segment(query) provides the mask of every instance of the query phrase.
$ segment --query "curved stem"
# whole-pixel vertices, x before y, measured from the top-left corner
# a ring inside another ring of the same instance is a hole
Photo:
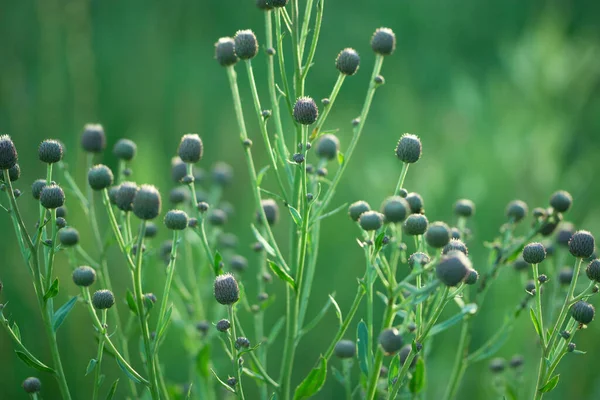
[[[408,163],[403,163],[403,165],[398,183],[394,192],[394,195],[398,195],[403,186],[410,164]]]
[[[100,378],[101,372],[101,365],[103,353],[104,343],[104,335],[106,332],[106,325],[107,309],[101,311],[102,315],[102,319],[101,324],[102,330],[100,331],[100,335],[98,339],[98,347],[96,360],[94,380],[94,383],[92,400],[97,400],[98,396],[99,389],[101,382]]]
[[[329,97],[329,102],[324,108],[316,123],[316,127],[314,128],[310,138],[312,140],[316,139],[320,134],[323,126],[325,122],[341,88],[345,79],[346,75],[341,73],[340,73],[335,83],[331,93]]]

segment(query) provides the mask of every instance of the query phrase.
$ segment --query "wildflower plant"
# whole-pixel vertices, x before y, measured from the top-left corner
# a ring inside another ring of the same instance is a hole
[[[298,1],[259,0],[255,3],[264,15],[265,29],[260,35],[247,28],[215,42],[215,58],[227,75],[238,132],[239,148],[247,167],[255,218],[249,229],[254,237],[252,260],[235,253],[237,237],[225,231],[232,210],[222,197],[224,188],[234,179],[231,167],[220,162],[213,167],[209,178],[202,168],[204,148],[201,134],[187,133],[174,143],[170,173],[174,186],[165,198],[154,185],[137,183],[133,168],[139,155],[135,142],[122,137],[111,149],[119,162],[115,171],[100,162],[108,143],[102,125],[86,124],[81,135],[81,149],[86,155],[87,180],[82,187],[69,172],[62,143],[46,139],[38,148],[39,159],[45,166],[45,175],[30,186],[34,200],[39,202],[39,215],[33,228],[22,216],[18,206],[19,191],[12,186],[20,177],[17,148],[10,136],[0,136],[0,165],[7,212],[12,222],[20,250],[30,274],[50,348],[51,362],[43,362],[28,349],[17,324],[4,316],[8,305],[0,307],[0,322],[15,346],[16,355],[32,368],[56,378],[62,399],[72,398],[57,341],[57,332],[75,306],[86,307],[98,344],[83,374],[93,381],[91,398],[115,398],[119,380],[105,386],[103,371],[116,365],[127,379],[127,397],[159,399],[181,398],[218,399],[223,389],[244,400],[249,386],[262,399],[301,399],[316,396],[330,376],[341,384],[347,399],[416,396],[425,390],[427,361],[437,336],[456,325],[461,327],[453,368],[443,398],[454,398],[469,366],[492,358],[505,341],[523,310],[527,308],[541,347],[538,379],[532,395],[538,399],[558,385],[557,367],[566,353],[581,353],[573,341],[576,332],[594,321],[595,309],[589,302],[600,280],[600,260],[588,260],[596,249],[593,235],[586,231],[572,232],[572,226],[560,223],[574,201],[569,193],[561,190],[550,197],[549,208],[535,208],[531,228],[523,235],[517,234],[529,215],[528,205],[518,199],[508,204],[498,238],[486,243],[490,253],[488,266],[474,265],[468,252],[474,238],[467,225],[477,215],[474,202],[462,198],[454,204],[456,221],[436,221],[421,195],[404,187],[410,165],[416,174],[425,149],[419,136],[407,133],[389,146],[398,163],[397,179],[379,208],[359,199],[337,205],[335,195],[367,123],[375,93],[386,83],[382,73],[385,58],[393,56],[397,39],[390,28],[377,28],[369,41],[376,62],[366,67],[355,49],[348,47],[330,57],[339,74],[328,97],[318,103],[305,89],[315,58],[326,1],[306,0],[303,12]],[[365,269],[357,280],[356,293],[349,309],[343,312],[332,293],[312,321],[306,319],[317,269],[321,226],[333,214],[348,211],[347,226],[354,226]],[[516,270],[532,275],[521,300],[515,303],[497,332],[476,349],[471,347],[472,327],[492,283],[512,263]],[[328,119],[346,79],[363,79],[367,88],[359,116],[340,129],[330,129]],[[181,388],[168,381],[161,358],[167,333],[174,324],[186,349],[191,385]],[[339,322],[336,332],[323,335],[324,346],[313,370],[298,372],[295,368],[303,337],[327,317],[332,308]],[[285,314],[272,326],[265,325],[265,314],[274,300],[268,291],[271,283],[285,287]],[[502,396],[520,390],[501,378],[507,366],[503,359],[495,358],[489,363],[496,393]],[[260,98],[252,63],[267,61],[268,98]],[[149,287],[147,273],[156,259],[164,269],[164,288]],[[63,252],[72,271],[72,283],[60,284],[54,269]],[[253,117],[248,117],[238,85],[238,73],[249,83]],[[114,267],[127,270],[126,292],[113,288],[111,273]],[[23,380],[24,391],[34,398],[44,389],[37,376]],[[81,208],[87,220],[71,226],[64,204]],[[284,344],[279,369],[269,361],[269,350],[278,339]],[[553,262],[544,241],[556,232],[557,260]],[[272,229],[283,220],[290,222],[287,238],[277,237]],[[253,156],[255,142],[266,150],[266,167]],[[518,354],[507,364],[519,376],[524,362]],[[53,303],[61,289],[73,295],[59,307]],[[80,243],[79,230],[89,229],[94,244]],[[108,250],[119,250],[119,265],[108,265]],[[583,290],[578,283],[584,261],[589,284]],[[568,251],[576,259],[573,270],[562,268]],[[377,303],[384,304],[381,326],[375,326]],[[213,361],[210,355],[222,351],[228,362],[224,365]],[[160,230],[171,238],[159,245],[152,241]],[[250,278],[256,279],[254,294],[244,287]],[[284,58],[284,46],[291,46],[292,60]]]

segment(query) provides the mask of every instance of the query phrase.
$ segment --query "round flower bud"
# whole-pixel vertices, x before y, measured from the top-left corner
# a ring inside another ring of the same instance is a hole
[[[227,305],[231,305],[237,302],[239,298],[240,293],[238,284],[233,275],[229,274],[218,275],[215,280],[214,285],[214,295],[216,299],[220,304]]]
[[[456,202],[454,209],[456,215],[463,217],[469,217],[473,215],[475,211],[475,205],[471,200],[465,199],[461,199]]]
[[[235,42],[233,38],[229,37],[221,37],[215,44],[215,57],[221,66],[225,67],[233,65],[238,61],[238,58],[235,51]]]
[[[13,167],[17,164],[18,158],[18,154],[11,138],[7,135],[0,135],[0,170],[8,170]]]
[[[412,348],[411,344],[406,344],[400,349],[399,354],[400,366],[403,366],[408,358]],[[410,369],[414,368],[417,362],[418,356],[418,355],[414,357],[413,358],[409,366]]]
[[[465,280],[472,269],[472,263],[461,251],[452,251],[442,257],[439,262],[436,268],[436,275],[441,282],[450,287],[456,286],[460,283]]]
[[[286,6],[288,2],[288,0],[268,0],[272,7],[280,8]]]
[[[567,211],[571,207],[573,200],[571,194],[563,190],[561,190],[556,192],[551,196],[550,201],[551,206],[555,211],[563,213]]]
[[[181,160],[185,163],[194,163],[198,162],[202,158],[203,152],[203,144],[201,139],[198,134],[185,134],[181,139],[178,150],[178,154]]]
[[[255,35],[252,30],[240,30],[236,32],[234,37],[235,47],[234,45],[235,54],[241,59],[246,60],[255,57],[258,52],[258,43]]]
[[[93,295],[92,299],[92,303],[95,308],[99,310],[108,309],[112,307],[115,303],[115,299],[113,293],[109,290],[97,290]]]
[[[136,143],[131,140],[127,139],[121,139],[115,143],[113,150],[113,153],[118,159],[127,161],[131,161],[135,156],[137,151],[137,147]]]
[[[238,337],[235,342],[235,346],[238,350],[242,348],[249,348],[250,344],[250,341],[245,337]]]
[[[356,353],[356,343],[350,340],[341,340],[334,346],[334,354],[338,357],[344,359],[349,358],[353,358]]]
[[[394,32],[388,28],[378,28],[373,35],[371,41],[371,46],[374,52],[384,56],[392,54],[394,52],[396,44],[396,40]]]
[[[427,254],[420,252],[416,252],[411,255],[408,260],[409,268],[414,269],[418,267],[421,268],[428,264],[431,261],[429,256]]]
[[[384,214],[386,222],[393,223],[400,223],[404,221],[411,210],[409,203],[403,198],[399,196],[392,196],[387,198],[384,202],[382,206],[382,213]]]
[[[65,228],[67,225],[67,221],[62,217],[57,217],[56,220],[56,225],[59,230]]]
[[[96,273],[94,269],[88,266],[80,266],[73,271],[72,278],[74,283],[78,286],[82,287],[86,287],[90,286],[95,282],[96,278]]]
[[[318,116],[318,108],[316,104],[312,98],[308,97],[299,97],[296,102],[293,109],[293,114],[295,121],[303,125],[311,125],[317,120]]]
[[[62,160],[63,154],[63,150],[62,146],[58,141],[54,140],[44,140],[39,146],[38,150],[38,154],[40,161],[50,164],[56,163]]]
[[[568,244],[570,253],[574,256],[580,258],[587,258],[591,256],[594,252],[595,246],[595,241],[593,236],[590,232],[581,230],[574,233],[571,239]]]
[[[589,279],[593,281],[600,282],[600,259],[596,259],[591,261],[588,265],[586,269],[586,274]]]
[[[228,164],[224,162],[218,162],[213,165],[211,173],[212,175],[212,179],[217,185],[222,186],[226,186],[230,183],[233,178],[233,168]]]
[[[133,207],[133,202],[139,189],[135,183],[131,182],[124,182],[118,186],[118,189],[115,195],[115,203],[118,208],[122,211],[127,212],[132,211]]]
[[[422,197],[417,193],[413,192],[406,194],[405,200],[409,203],[412,213],[421,213],[423,212],[424,204]]]
[[[279,217],[279,209],[277,203],[272,199],[265,199],[261,201],[261,205],[264,211],[266,219],[268,224],[272,226],[278,221]],[[260,224],[262,223],[259,213],[257,213],[257,223]]]
[[[78,231],[74,228],[70,227],[71,228],[66,228],[62,229],[59,233],[59,241],[63,247],[71,247],[76,246],[79,242],[79,235]]]
[[[370,206],[366,202],[361,200],[351,204],[349,207],[348,213],[353,221],[358,221],[361,215],[366,212],[370,211]]]
[[[563,267],[559,272],[559,276],[558,280],[561,285],[568,285],[571,283],[573,276],[573,269],[569,267]]]
[[[562,221],[563,217],[561,213],[554,215],[554,217],[552,218],[548,218],[544,220],[538,231],[542,236],[547,237],[554,233],[554,232],[561,221]],[[551,214],[550,212],[549,215]]]
[[[561,224],[559,229],[556,234],[556,242],[560,245],[564,246],[568,246],[568,244],[574,232],[574,226],[570,223],[566,222],[562,224]]]
[[[520,367],[523,366],[524,362],[524,357],[521,355],[515,355],[510,359],[509,364],[511,368],[515,369]]]
[[[271,10],[273,7],[271,3],[271,0],[256,0],[256,5],[259,9],[264,10]]]
[[[522,254],[525,262],[532,264],[538,264],[542,262],[546,257],[546,250],[544,246],[540,243],[530,243],[524,247]]]
[[[471,269],[468,274],[465,280],[465,284],[469,285],[473,285],[478,281],[479,277],[479,275],[477,271],[473,269]]]
[[[522,271],[529,270],[529,269],[531,266],[531,264],[527,262],[523,259],[522,255],[521,255],[514,261],[513,265],[514,269],[518,271]]]
[[[92,189],[98,191],[109,188],[113,183],[114,177],[112,172],[107,166],[103,165],[96,165],[89,170],[88,175],[88,183]]]
[[[377,212],[373,211],[367,211],[361,215],[359,219],[359,223],[362,229],[366,231],[373,231],[379,229],[383,224],[383,215]]]
[[[41,191],[40,196],[40,201],[43,207],[47,209],[55,209],[63,205],[65,200],[65,195],[61,187],[57,185],[53,184],[49,186],[45,186]]]
[[[525,287],[525,291],[531,294],[534,294],[535,290],[535,282],[532,280],[528,280],[526,283]]]
[[[20,178],[21,172],[21,170],[19,164],[16,164],[8,170],[9,172],[9,178],[11,182],[15,182],[16,181]],[[1,173],[0,175],[0,179],[3,179]]]
[[[212,209],[212,210],[208,215],[208,221],[211,225],[216,226],[221,226],[226,224],[227,220],[227,215],[223,210],[219,209]]]
[[[584,325],[588,325],[593,319],[595,314],[595,308],[590,304],[584,301],[580,300],[571,307],[571,314],[574,320]]]
[[[28,377],[23,381],[22,386],[25,392],[29,394],[31,394],[38,393],[41,389],[41,383],[39,379],[35,377]]]
[[[196,328],[201,334],[205,334],[207,333],[210,326],[208,321],[200,321],[196,323]]]
[[[175,183],[180,183],[187,174],[187,168],[186,164],[182,161],[180,157],[173,157],[171,161],[171,177]]]
[[[358,54],[354,49],[350,48],[346,48],[341,51],[338,55],[336,61],[336,67],[342,74],[347,75],[354,75],[357,71],[359,67],[360,62],[360,58]]]
[[[148,222],[146,225],[145,238],[155,238],[158,232],[158,230],[157,225],[151,222]]]
[[[105,149],[106,145],[106,138],[104,130],[102,126],[98,124],[87,124],[84,128],[81,143],[83,148],[86,152],[95,153],[100,153]]]
[[[338,138],[332,134],[324,134],[320,139],[316,147],[316,155],[320,158],[328,160],[332,160],[336,158],[340,147],[340,143]]]
[[[425,239],[428,245],[434,248],[442,248],[448,244],[450,240],[451,236],[450,228],[443,222],[438,221],[430,224],[425,234]]]
[[[395,328],[388,328],[381,332],[378,339],[379,343],[386,354],[389,355],[393,354],[397,352],[402,348],[403,344],[403,340],[401,335],[399,331]]]
[[[179,187],[171,190],[169,197],[170,202],[175,205],[188,202],[190,198],[189,191],[187,188],[183,187]]]
[[[56,214],[57,218],[62,217],[62,218],[66,218],[67,216],[67,209],[65,206],[61,206],[56,209]]]
[[[540,207],[537,207],[532,210],[532,214],[534,218],[539,219],[544,218],[548,215],[547,214],[546,210]]]
[[[459,251],[466,255],[468,255],[468,249],[466,245],[462,240],[458,239],[452,239],[447,243],[449,244],[445,245],[442,251],[442,254],[447,254],[451,251]]]
[[[217,322],[216,326],[217,330],[221,332],[225,332],[229,329],[231,325],[229,321],[226,319],[221,319],[221,320]]]
[[[410,214],[403,224],[403,230],[406,234],[411,236],[418,235],[422,235],[426,232],[428,225],[428,221],[425,215],[421,214]]]
[[[151,185],[142,185],[135,196],[132,207],[133,209],[133,213],[139,218],[143,220],[151,220],[155,218],[160,214],[161,206],[161,199],[160,194],[156,188]]]
[[[248,262],[246,258],[240,255],[233,255],[231,258],[230,263],[232,270],[233,270],[240,273],[245,271],[246,270],[248,266]]]
[[[407,133],[403,134],[398,143],[396,149],[396,155],[402,162],[407,163],[413,163],[417,162],[420,158],[422,153],[422,145],[420,140],[417,136],[410,134]]]
[[[188,224],[188,215],[184,211],[178,210],[172,210],[166,213],[164,220],[164,223],[167,229],[174,230],[183,230],[187,228]]]
[[[37,179],[32,185],[32,194],[34,198],[34,199],[39,200],[40,198],[41,193],[42,189],[46,186],[46,180],[44,179]]]
[[[456,227],[452,227],[451,230],[451,235],[452,239],[456,239],[457,240],[461,239],[461,234],[460,230]]]
[[[500,358],[495,358],[490,361],[489,368],[492,373],[501,373],[505,370],[506,366],[506,363],[504,359]]]
[[[528,207],[526,203],[520,200],[514,200],[509,203],[506,209],[506,216],[515,223],[520,221],[527,215],[528,211]]]

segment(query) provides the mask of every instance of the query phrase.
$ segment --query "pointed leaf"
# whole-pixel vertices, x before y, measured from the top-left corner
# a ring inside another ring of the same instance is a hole
[[[339,325],[342,326],[343,324],[343,319],[341,310],[338,304],[335,299],[332,295],[329,295],[330,300],[331,302],[334,306],[336,311],[336,315],[338,318]]]
[[[337,159],[340,166],[344,164],[345,158],[344,154],[342,152],[338,151],[337,155]]]
[[[43,297],[44,301],[46,301],[51,298],[55,297],[59,292],[59,282],[58,278],[55,278],[55,279],[50,287],[44,295]]]
[[[302,226],[302,217],[298,211],[293,207],[289,205],[288,204],[288,208],[293,219],[295,224],[299,227]]]
[[[370,345],[368,339],[368,330],[367,326],[365,322],[361,320],[358,325],[357,330],[357,341],[358,353],[359,365],[362,372],[365,376],[369,375],[368,367],[368,363],[369,351],[368,350]]]
[[[31,367],[44,372],[55,373],[54,369],[51,368],[47,366],[38,360],[34,358],[31,357],[25,353],[17,350],[15,350],[15,352],[20,359],[26,364]]]
[[[319,365],[311,370],[311,371],[308,375],[300,384],[296,389],[294,396],[294,400],[298,400],[312,397],[321,390],[326,380],[327,374],[327,360],[321,356],[320,358]]]
[[[397,378],[399,373],[400,368],[399,363],[399,358],[397,355],[396,357],[392,357],[392,359],[388,368],[388,392],[391,392],[393,386],[395,382],[395,378]]]
[[[533,309],[534,308],[530,308],[530,317],[533,323],[535,329],[537,333],[540,338],[542,337],[542,334],[538,319],[537,318]]]
[[[330,300],[328,300],[316,316],[307,324],[302,328],[299,335],[298,340],[304,335],[314,329],[322,319],[324,317],[332,303],[331,297],[330,295]]]
[[[97,360],[95,359],[90,359],[90,360],[86,369],[85,376],[86,376],[92,372],[95,368],[97,364]]]
[[[222,271],[222,263],[223,259],[222,256],[219,251],[216,251],[214,256],[214,260],[213,269],[216,276],[220,275]]]
[[[345,379],[343,375],[339,370],[332,366],[331,369],[334,377],[341,385],[345,385]]]
[[[422,390],[425,385],[425,380],[426,376],[425,369],[425,364],[422,357],[418,357],[415,367],[415,370],[409,383],[409,389],[411,393],[417,394]]]
[[[251,228],[252,230],[254,235],[257,240],[263,247],[268,254],[274,257],[276,256],[275,252],[271,245],[268,242],[259,232],[253,224],[252,223]]]
[[[130,290],[127,290],[126,295],[126,301],[129,308],[136,316],[138,314],[137,307],[134,297]]]
[[[78,300],[77,296],[73,297],[60,307],[55,313],[53,317],[53,327],[55,333],[58,330]]]
[[[106,400],[111,400],[113,399],[116,392],[119,380],[120,379],[116,379],[114,383],[112,385],[107,395]]]
[[[12,329],[13,332],[20,342],[22,340],[20,330],[16,322],[13,322]]]
[[[213,369],[210,369],[210,370],[219,383],[227,390],[233,393],[235,393],[235,390],[225,382],[219,378],[219,377]]]
[[[459,313],[440,323],[432,327],[429,333],[429,336],[432,336],[442,332],[448,329],[464,319],[465,318],[475,313],[477,309],[477,305],[473,303],[465,305]]]
[[[557,385],[559,381],[559,375],[556,375],[548,381],[540,390],[540,392],[545,393],[546,393],[554,389]]]
[[[260,170],[257,175],[257,186],[260,186],[264,177],[269,169],[271,165],[267,165]]]
[[[297,290],[296,283],[292,277],[286,272],[277,264],[274,262],[269,260],[268,262],[271,269],[278,277],[289,284],[294,291],[296,291]]]
[[[116,360],[118,365],[120,368],[126,375],[129,379],[138,384],[142,382],[137,378],[123,365],[121,361],[117,358]]]

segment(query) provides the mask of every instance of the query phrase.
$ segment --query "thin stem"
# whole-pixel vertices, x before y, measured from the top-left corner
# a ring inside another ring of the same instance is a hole
[[[98,347],[96,360],[94,380],[93,395],[92,400],[96,400],[98,397],[99,390],[101,382],[101,365],[103,353],[104,343],[104,335],[106,332],[106,328],[107,310],[105,309],[101,311],[102,316],[101,327],[100,335],[98,339]]]
[[[242,400],[245,399],[243,390],[241,376],[242,378],[242,368],[238,364],[238,352],[235,346],[236,338],[237,340],[236,331],[236,326],[235,311],[233,305],[229,305],[228,308],[229,317],[231,321],[232,332],[232,336],[230,336],[231,351],[234,374],[237,378],[238,390],[236,390]]]
[[[409,163],[403,163],[403,165],[398,183],[394,192],[394,195],[399,195],[400,191],[403,187],[404,182],[410,165]]]
[[[533,278],[535,285],[536,291],[535,296],[536,298],[537,316],[540,332],[539,334],[542,347],[542,353],[544,353],[546,348],[546,340],[543,319],[542,307],[541,296],[541,292],[540,288],[541,286],[539,280],[538,264],[533,264]]]
[[[131,258],[127,250],[125,242],[118,225],[117,221],[110,203],[110,201],[107,189],[102,190],[103,202],[107,211],[109,218],[109,222],[122,254],[126,257],[127,263],[131,270],[134,270],[136,267],[134,262]]]
[[[356,313],[365,294],[364,288],[359,284],[358,289],[350,309],[347,316],[343,323],[339,328],[337,333],[323,357],[327,360],[329,360],[333,354],[335,346],[342,338],[345,334]]]
[[[278,61],[279,69],[280,74],[283,86],[284,95],[289,114],[293,119],[293,108],[291,96],[292,94],[289,88],[289,85],[286,73],[284,54],[283,45],[283,38],[281,26],[281,14],[282,10],[279,8],[275,8],[274,11],[275,23]]]
[[[155,344],[155,353],[157,353],[160,339],[164,332],[166,323],[165,319],[168,303],[169,305],[170,294],[175,268],[178,247],[179,245],[179,231],[173,231],[173,235],[170,259],[167,269],[167,275],[163,292],[163,299],[161,303],[157,325],[157,338]]]
[[[384,354],[381,346],[377,346],[377,348],[374,365],[369,369],[370,373],[367,389],[366,399],[370,400],[376,397],[377,383],[379,378],[381,367],[382,367]],[[382,324],[381,331],[382,331],[392,326],[395,313],[394,308],[394,296],[389,296],[388,302],[385,313],[384,320]],[[369,343],[369,348],[372,348],[372,343]]]
[[[341,88],[345,79],[346,75],[340,72],[329,97],[329,102],[324,108],[319,117],[317,121],[316,126],[313,130],[310,139],[313,140],[319,136],[322,128],[325,122]]]
[[[317,5],[317,14],[316,16],[311,45],[307,58],[306,62],[303,68],[301,78],[303,82],[305,80],[312,65],[315,53],[319,38],[323,15],[324,5],[324,0],[318,0]]]
[[[344,385],[346,396],[346,400],[352,400],[352,387],[351,370],[352,362],[353,361],[344,359],[343,361],[342,359],[343,369],[344,381]]]
[[[470,319],[469,317],[463,320],[454,363],[452,372],[443,400],[449,400],[454,398],[461,382],[467,367],[465,360],[468,352],[468,344],[470,336],[469,334],[470,328]]]
[[[212,251],[209,244],[205,229],[205,219],[203,214],[199,210],[197,206],[198,204],[198,200],[194,182],[190,182],[188,185],[192,196],[193,206],[197,212],[197,216],[199,224],[199,234],[205,253],[209,260],[212,269],[214,270],[215,259]],[[188,175],[193,176],[193,164],[187,164]]]

